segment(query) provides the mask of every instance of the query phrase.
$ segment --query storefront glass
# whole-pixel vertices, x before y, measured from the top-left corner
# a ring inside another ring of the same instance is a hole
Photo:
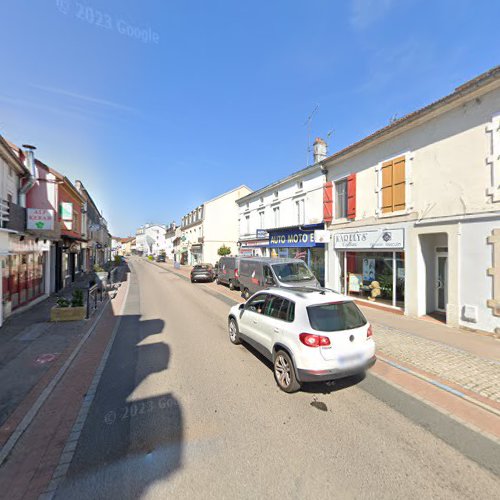
[[[405,275],[404,252],[360,252],[342,252],[340,256],[342,292],[354,297],[371,301],[404,308],[404,279]]]

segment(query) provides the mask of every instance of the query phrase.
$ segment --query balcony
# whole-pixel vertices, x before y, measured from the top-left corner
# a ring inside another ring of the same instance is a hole
[[[0,203],[0,215],[1,227],[7,229],[14,231],[20,232],[24,232],[26,228],[26,209],[15,203],[2,200]]]

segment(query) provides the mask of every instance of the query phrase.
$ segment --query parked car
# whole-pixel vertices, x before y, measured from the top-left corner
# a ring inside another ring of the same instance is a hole
[[[191,279],[191,283],[199,281],[208,281],[212,282],[214,279],[214,272],[212,264],[200,264],[194,266],[191,271],[190,275]]]
[[[160,254],[156,256],[156,262],[166,262],[166,256],[164,254]]]
[[[319,283],[305,262],[300,259],[253,257],[255,258],[239,258],[239,283],[243,298],[248,299],[253,293],[271,286],[286,287],[308,286],[309,287],[320,287]]]
[[[228,257],[222,257],[219,261],[219,269],[217,277],[217,284],[223,284],[228,285],[231,290],[238,289],[240,288],[238,265],[239,267],[239,257]]]
[[[228,319],[229,340],[234,344],[239,344],[244,341],[251,345],[266,357],[273,363],[275,379],[281,390],[290,393],[298,391],[304,382],[327,381],[363,373],[375,363],[375,346],[371,327],[360,310],[351,298],[326,289],[300,288],[272,288],[255,294],[246,303],[233,306],[230,311]]]

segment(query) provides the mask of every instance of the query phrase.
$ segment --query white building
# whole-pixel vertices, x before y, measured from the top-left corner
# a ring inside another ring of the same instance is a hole
[[[136,230],[136,251],[144,255],[151,255],[155,256],[166,251],[166,225],[158,224],[147,223]]]
[[[239,237],[238,222],[239,218],[237,200],[252,191],[247,187],[243,185],[236,188],[208,201],[197,207],[182,218],[181,228],[182,232],[178,253],[178,261],[183,264],[209,263],[214,264],[219,258],[218,251],[220,247],[224,245],[230,248],[232,253],[236,253]]]
[[[181,235],[181,230],[175,222],[173,222],[166,227],[165,238],[165,253],[166,257],[173,260],[174,258],[174,243],[175,239]]]
[[[492,332],[500,329],[500,66],[457,88],[453,93],[397,121],[327,158],[323,163],[328,172],[326,190],[330,190],[331,197],[325,198],[324,205],[332,235],[329,245],[328,284],[362,300],[373,299],[375,303],[403,310],[406,315],[416,316],[437,313],[447,324]],[[380,289],[373,298],[371,285]]]
[[[314,164],[287,177],[255,191],[241,198],[237,202],[239,209],[239,254],[246,256],[260,256],[302,258],[307,262],[319,280],[324,284],[325,272],[325,244],[315,241],[314,231],[324,229],[323,214],[323,193],[325,181],[325,173],[320,162],[326,158],[326,143],[321,139],[316,139],[314,146]]]

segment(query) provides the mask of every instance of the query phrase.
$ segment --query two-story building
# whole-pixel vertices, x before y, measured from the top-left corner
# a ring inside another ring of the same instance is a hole
[[[325,283],[325,245],[315,240],[315,231],[324,230],[323,211],[323,196],[325,181],[325,172],[320,162],[326,158],[326,143],[318,137],[314,144],[314,164],[307,167],[269,185],[255,191],[237,200],[239,211],[239,256],[258,256],[300,258],[306,261],[320,282]]]
[[[436,315],[451,325],[489,331],[500,328],[500,66],[456,88],[453,93],[395,122],[325,159],[322,163],[328,172],[325,186],[324,217],[332,234],[328,249],[329,259],[327,284],[359,299],[398,309],[411,316]]]
[[[239,213],[236,201],[252,191],[246,186],[241,185],[202,204],[182,217],[180,243],[178,247],[178,261],[182,264],[189,264],[194,265],[201,262],[214,264],[219,260],[218,250],[223,246],[229,247],[233,254],[237,252],[239,236]]]
[[[141,255],[156,255],[165,252],[166,244],[165,238],[166,226],[162,224],[147,223],[136,230],[136,250]]]

